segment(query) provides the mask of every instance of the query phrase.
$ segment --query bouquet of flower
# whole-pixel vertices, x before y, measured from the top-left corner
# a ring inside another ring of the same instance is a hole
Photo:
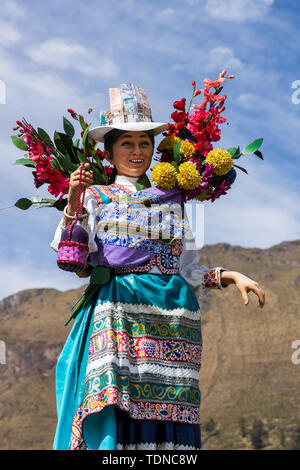
[[[160,155],[159,162],[152,169],[152,182],[161,189],[170,189],[176,186],[182,189],[184,201],[195,199],[201,201],[209,200],[213,202],[222,195],[226,194],[235,180],[237,174],[235,168],[247,173],[246,169],[237,165],[235,161],[244,155],[253,154],[262,159],[262,153],[258,150],[263,141],[262,137],[248,144],[241,152],[240,147],[234,147],[226,149],[220,148],[213,148],[212,142],[216,142],[220,140],[221,131],[218,125],[227,121],[221,114],[225,111],[224,103],[227,97],[221,94],[227,71],[223,70],[217,80],[203,79],[204,89],[196,89],[196,82],[192,82],[193,91],[187,112],[186,109],[186,98],[173,102],[174,112],[170,115],[175,124],[169,124],[169,130],[162,135],[166,136],[160,143],[157,150]],[[200,104],[191,105],[197,95],[203,96]],[[235,78],[231,74],[228,79]]]
[[[71,122],[63,116],[63,122],[64,132],[54,132],[53,141],[46,131],[40,127],[36,129],[24,119],[16,122],[17,125],[12,129],[18,131],[18,135],[11,137],[13,144],[22,151],[26,151],[24,157],[16,160],[15,164],[19,164],[35,169],[32,172],[35,187],[38,188],[44,184],[48,184],[48,190],[51,195],[59,199],[51,199],[35,196],[31,198],[21,198],[14,204],[19,208],[25,210],[33,205],[43,207],[54,207],[59,210],[63,210],[67,202],[67,198],[62,197],[68,193],[70,177],[70,174],[76,170],[82,161],[90,163],[90,168],[93,172],[95,184],[108,184],[110,175],[112,171],[112,167],[103,165],[102,162],[104,155],[100,149],[96,149],[97,142],[88,136],[88,131],[91,124],[87,124],[83,116],[78,114],[72,109],[67,109],[71,116],[81,125],[81,137],[74,140],[75,130]],[[91,107],[88,112],[92,111]]]

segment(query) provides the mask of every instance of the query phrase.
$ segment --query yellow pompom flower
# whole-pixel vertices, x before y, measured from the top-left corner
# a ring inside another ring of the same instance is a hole
[[[167,150],[171,151],[176,144],[181,140],[179,137],[173,136],[167,136],[161,141],[157,148],[158,151],[162,151]]]
[[[177,172],[175,168],[171,163],[165,162],[160,162],[155,165],[152,169],[152,173],[151,177],[154,184],[162,189],[170,189],[176,184],[177,178]]]
[[[177,180],[179,185],[182,189],[189,190],[196,189],[194,188],[198,187],[202,180],[202,178],[196,167],[194,163],[189,161],[182,163],[179,167],[179,172],[177,175]]]
[[[184,157],[188,159],[190,157],[195,153],[195,150],[194,145],[187,141],[182,141],[180,147],[180,154],[184,156]]]
[[[220,148],[221,149],[214,149],[208,153],[207,158],[206,156],[205,162],[213,165],[214,166],[214,170],[216,175],[224,175],[228,173],[232,167],[233,163],[233,161],[232,157],[229,152],[224,149]]]

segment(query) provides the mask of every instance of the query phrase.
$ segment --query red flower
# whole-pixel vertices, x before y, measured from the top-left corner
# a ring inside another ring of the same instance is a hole
[[[188,115],[188,114],[184,112],[180,112],[176,111],[171,114],[171,116],[172,120],[176,123],[181,121],[185,121],[184,120]]]
[[[51,172],[52,168],[51,166],[51,162],[53,159],[53,158],[49,156],[44,159],[41,159],[37,160],[36,164],[37,178],[40,180],[47,180],[49,171]]]
[[[195,88],[196,87],[196,83],[194,79],[192,82],[192,87]]]
[[[183,98],[179,101],[175,101],[173,104],[173,107],[178,110],[181,111],[185,111],[186,100],[187,99]]]
[[[162,150],[162,153],[160,161],[163,162],[170,162],[171,160],[171,155],[169,151],[164,150],[163,152]]]
[[[53,168],[51,168],[51,169],[48,173],[48,178],[50,182],[48,189],[49,192],[56,197],[58,197],[61,192],[62,194],[60,198],[61,199],[63,195],[67,193],[68,191],[70,179],[65,177],[57,170]]]
[[[96,152],[99,159],[102,160],[104,159],[104,152],[99,149],[97,149]]]
[[[69,108],[67,110],[71,115],[74,119],[77,119],[77,115],[73,109]]]
[[[176,131],[180,131],[181,129],[185,127],[185,122],[183,121],[181,121],[177,123],[176,122],[175,127]]]
[[[103,169],[105,174],[110,177],[111,176],[113,172],[113,168],[105,165],[103,165]]]

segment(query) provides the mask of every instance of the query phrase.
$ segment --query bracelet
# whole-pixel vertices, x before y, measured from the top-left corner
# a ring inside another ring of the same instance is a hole
[[[65,217],[69,219],[73,219],[75,218],[75,214],[74,216],[69,216],[71,215],[67,214],[67,205],[66,205],[63,212]],[[88,215],[88,213],[83,213],[85,214],[80,214],[80,217],[87,217]]]

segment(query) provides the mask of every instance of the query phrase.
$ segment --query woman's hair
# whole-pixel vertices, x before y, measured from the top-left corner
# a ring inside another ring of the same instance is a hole
[[[109,152],[112,157],[113,157],[113,153],[112,149],[114,145],[121,135],[127,132],[129,132],[125,130],[113,129],[104,136],[104,149]],[[115,166],[113,168],[113,172],[111,176],[108,184],[112,184],[115,180],[115,178],[117,174],[117,170]],[[152,143],[153,149],[155,144],[154,140],[154,136],[152,131],[145,131],[148,135]]]

